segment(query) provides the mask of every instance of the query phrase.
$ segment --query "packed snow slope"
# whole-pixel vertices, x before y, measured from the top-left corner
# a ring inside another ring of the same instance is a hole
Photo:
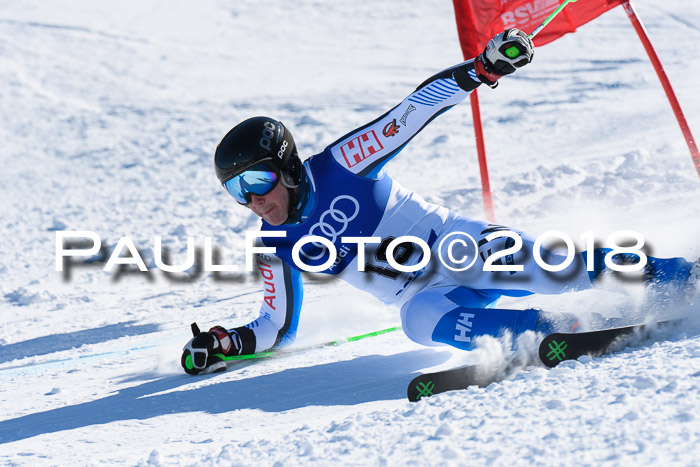
[[[134,0],[99,2],[29,0],[3,3],[0,13],[0,184],[2,197],[0,239],[0,465],[43,465],[117,463],[132,465],[520,465],[560,463],[567,465],[699,465],[700,453],[700,333],[698,304],[649,304],[636,285],[617,279],[603,289],[559,296],[503,300],[502,305],[626,317],[637,322],[653,317],[688,316],[684,325],[600,358],[583,358],[550,371],[534,362],[535,335],[524,335],[511,355],[509,337],[482,339],[478,350],[469,353],[414,345],[400,331],[362,341],[261,362],[211,377],[189,377],[179,367],[180,350],[190,337],[189,324],[235,326],[256,317],[263,285],[251,274],[189,272],[167,275],[153,267],[154,236],[161,236],[176,265],[186,260],[187,237],[212,237],[222,263],[244,265],[243,236],[259,222],[221,189],[213,172],[212,155],[218,140],[236,123],[252,115],[273,115],[291,128],[303,159],[394,106],[428,76],[461,60],[451,0],[427,0],[330,2]],[[622,8],[616,8],[576,32],[537,50],[533,63],[493,89],[479,89],[497,221],[538,235],[554,228],[578,241],[589,230],[603,243],[613,231],[632,230],[643,234],[650,254],[694,258],[700,255],[700,182],[677,124],[652,67]],[[484,217],[469,102],[437,118],[386,168],[393,177],[430,200],[477,219]],[[700,10],[695,2],[635,0],[695,135],[700,134],[700,102],[696,90],[700,66]],[[341,283],[308,276],[297,345],[311,344],[399,325],[399,313]],[[123,236],[131,237],[149,267],[149,273],[107,273],[99,261],[56,272],[56,231],[95,231],[108,254]],[[518,369],[490,386],[445,394],[413,404],[405,400],[405,385],[419,372],[469,361],[489,362],[496,370],[513,361]]]

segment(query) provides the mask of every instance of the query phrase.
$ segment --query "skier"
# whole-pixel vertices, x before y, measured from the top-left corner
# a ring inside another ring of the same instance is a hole
[[[508,310],[491,308],[501,296],[521,296],[534,293],[555,294],[589,288],[606,268],[603,258],[610,250],[595,250],[595,270],[587,272],[587,257],[578,253],[570,266],[556,273],[545,271],[533,261],[533,238],[516,230],[523,247],[504,257],[506,265],[523,265],[521,272],[484,272],[485,261],[493,254],[514,246],[513,235],[488,240],[489,234],[509,229],[466,217],[427,202],[386,175],[382,169],[428,122],[463,100],[483,82],[494,89],[500,78],[531,62],[535,46],[525,33],[513,28],[495,36],[479,56],[431,76],[398,105],[380,117],[338,139],[320,153],[301,163],[291,133],[281,122],[265,117],[249,118],[226,133],[215,152],[215,170],[220,181],[233,198],[262,218],[261,234],[283,235],[261,237],[262,245],[275,248],[275,254],[257,254],[257,265],[264,282],[264,298],[258,318],[249,324],[229,329],[219,325],[192,338],[184,348],[181,363],[186,372],[195,374],[220,361],[213,354],[238,355],[255,353],[289,345],[295,338],[302,302],[302,280],[296,257],[309,267],[330,264],[321,271],[338,277],[386,302],[400,307],[403,331],[412,341],[427,345],[449,345],[468,350],[475,335],[497,335],[503,328],[518,334],[528,330],[549,332],[558,324],[555,316],[535,310]],[[680,258],[665,260],[649,257],[644,279],[650,284],[671,283],[690,288],[693,264]],[[394,263],[409,268],[421,263],[426,254],[415,242],[422,240],[434,258],[439,254],[455,260],[452,266],[433,260],[419,270],[404,273],[389,264],[387,251],[393,239],[408,235],[417,240],[399,244],[391,253]],[[440,251],[449,235],[459,232],[468,234],[475,242],[474,246],[463,240],[461,253]],[[310,235],[324,237],[328,242],[312,241],[293,252],[296,243]],[[562,253],[542,252],[550,265],[564,261]],[[460,261],[456,258],[473,258],[476,263],[470,269],[459,271]],[[351,242],[348,237],[375,237],[374,242]],[[617,255],[617,262],[640,258],[629,255]],[[328,262],[333,246],[336,251],[336,261]]]

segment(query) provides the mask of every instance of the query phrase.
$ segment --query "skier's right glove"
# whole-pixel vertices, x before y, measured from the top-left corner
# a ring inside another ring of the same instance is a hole
[[[186,345],[183,349],[183,353],[181,359],[181,364],[187,374],[196,375],[208,367],[223,361],[215,355],[220,354],[228,355],[234,346],[229,332],[221,326],[215,326],[207,332],[202,332],[193,337]]]
[[[475,59],[474,64],[475,70],[478,77],[481,81],[493,88],[497,86],[498,79],[505,75],[513,73],[517,69],[531,62],[534,54],[534,45],[531,39],[523,32],[514,28],[505,31],[495,36],[488,44],[482,53]]]

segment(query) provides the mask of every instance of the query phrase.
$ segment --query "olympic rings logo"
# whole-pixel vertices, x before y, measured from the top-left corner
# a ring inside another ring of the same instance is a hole
[[[328,209],[321,214],[318,222],[313,225],[306,236],[312,236],[314,231],[318,229],[325,237],[329,238],[331,243],[335,243],[338,237],[344,233],[348,227],[350,222],[356,218],[360,210],[360,205],[356,198],[348,195],[340,195],[333,199]],[[299,252],[309,260],[317,260],[323,257],[327,251],[327,247],[321,243],[315,242],[310,243],[320,249],[320,253],[313,255],[308,254],[302,250]],[[349,200],[353,205],[353,212],[349,215],[340,209],[336,208],[336,204],[343,200]],[[339,231],[331,224],[325,221],[329,215],[333,221],[340,224]]]

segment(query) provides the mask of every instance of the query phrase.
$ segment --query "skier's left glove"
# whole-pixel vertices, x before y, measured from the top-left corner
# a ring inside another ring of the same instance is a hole
[[[495,36],[488,44],[482,53],[475,59],[474,64],[475,70],[478,77],[481,81],[493,88],[497,86],[498,79],[505,75],[513,73],[517,69],[531,62],[534,54],[534,45],[531,39],[523,32],[514,28],[505,31]]]
[[[195,336],[185,345],[181,359],[181,364],[187,374],[196,375],[208,367],[221,361],[215,354],[222,354],[227,355],[231,350],[233,346],[233,342],[230,335],[226,329],[221,326],[215,326],[207,332],[202,332]]]

